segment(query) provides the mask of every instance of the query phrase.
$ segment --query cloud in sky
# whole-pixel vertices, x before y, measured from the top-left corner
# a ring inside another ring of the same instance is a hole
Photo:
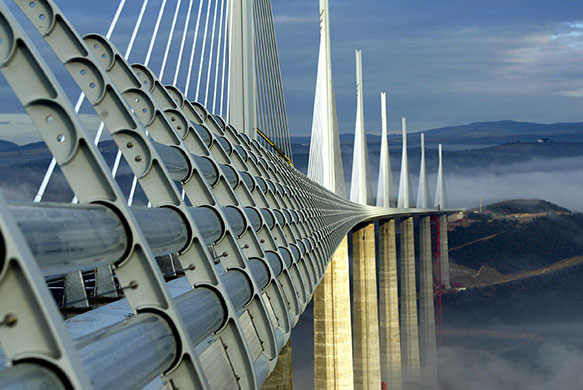
[[[400,116],[407,116],[412,128],[419,129],[484,120],[515,119],[549,122],[581,120],[578,97],[582,94],[583,80],[579,73],[583,52],[582,22],[573,19],[581,5],[565,1],[554,2],[551,8],[546,2],[496,1],[486,3],[447,1],[437,3],[419,0],[410,2],[399,1],[385,2],[331,2],[332,59],[341,131],[348,132],[354,125],[355,108],[354,79],[354,48],[363,48],[365,114],[368,132],[379,133],[380,104],[378,96],[381,90],[389,91],[389,128],[398,130]],[[305,24],[276,25],[285,86],[294,86],[287,94],[290,122],[294,131],[306,135],[310,127],[318,40],[317,24],[311,29]],[[308,12],[317,14],[317,3],[300,1],[298,6],[287,6],[288,2],[273,1],[276,18],[293,18]]]
[[[385,1],[331,1],[332,58],[341,133],[353,131],[355,112],[354,48],[363,48],[366,129],[371,133],[380,133],[380,111],[379,92],[388,91],[389,129],[398,131],[401,116],[407,116],[412,130],[480,121],[509,119],[548,122],[581,121],[580,98],[583,94],[583,78],[579,69],[583,59],[583,3],[559,0],[549,6],[547,1],[533,0],[475,2],[414,0]],[[310,134],[319,39],[318,2],[311,0],[273,0],[274,16],[291,132],[296,135]],[[59,4],[82,34],[92,32],[105,33],[119,0],[85,2],[81,8],[78,0],[60,0]],[[141,5],[139,1],[128,2],[111,39],[124,52]],[[151,0],[130,62],[143,61],[161,0]],[[166,13],[160,28],[160,43],[156,45],[151,65],[154,71],[159,71],[176,1],[168,0]],[[171,82],[178,52],[178,44],[172,46],[165,82]],[[187,1],[183,1],[174,40],[179,40],[186,15]],[[3,112],[13,112],[19,103],[13,98],[4,100]],[[31,33],[40,50],[52,61],[50,51],[35,34]],[[65,86],[74,84],[62,68],[54,67]],[[7,3],[27,28],[31,28],[13,2]],[[179,86],[184,86],[186,74],[184,65],[178,79]],[[5,81],[0,77],[0,90],[4,99]],[[74,101],[79,90],[72,88],[71,97]],[[202,6],[206,13],[208,0]],[[197,10],[198,0],[192,9]]]

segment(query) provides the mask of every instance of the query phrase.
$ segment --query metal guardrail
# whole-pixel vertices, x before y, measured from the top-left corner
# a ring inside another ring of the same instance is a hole
[[[112,389],[138,389],[160,374],[170,388],[258,388],[275,366],[278,355],[323,276],[327,264],[336,247],[353,226],[367,219],[433,213],[437,210],[389,209],[358,205],[329,192],[195,102],[189,102],[175,86],[164,86],[145,65],[128,65],[114,46],[100,35],[79,36],[52,0],[15,1],[81,88],[117,144],[152,204],[152,208],[128,207],[100,152],[90,139],[62,90],[10,10],[0,1],[0,70],[36,125],[78,199],[80,204],[8,204],[0,197],[0,344],[12,366],[0,372],[0,389]],[[91,268],[109,264],[135,315],[120,323],[73,341],[46,286],[44,276]],[[172,299],[154,256],[175,252],[193,290]]]

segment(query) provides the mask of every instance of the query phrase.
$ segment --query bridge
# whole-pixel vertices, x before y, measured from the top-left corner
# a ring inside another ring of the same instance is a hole
[[[435,203],[431,202],[423,149],[416,204],[409,179],[405,117],[399,193],[395,196],[387,142],[386,95],[382,94],[382,146],[376,202],[371,187],[363,108],[361,51],[357,49],[357,111],[351,191],[347,200],[340,152],[330,53],[328,0],[320,0],[320,49],[308,176],[294,169],[270,1],[259,0],[200,1],[197,8],[175,1],[169,37],[158,35],[170,1],[158,3],[156,22],[148,38],[140,29],[149,1],[143,0],[125,54],[110,41],[127,1],[121,0],[106,34],[81,34],[52,0],[0,0],[0,71],[42,136],[53,158],[33,202],[9,202],[0,196],[0,345],[9,366],[0,371],[0,389],[139,389],[160,378],[165,389],[230,389],[291,388],[289,336],[310,301],[314,299],[315,385],[317,389],[374,388],[437,388],[433,264],[439,265],[438,289],[448,286],[447,214],[456,210],[447,209],[441,149]],[[41,37],[81,92],[74,106],[71,101],[29,33]],[[57,166],[75,195],[69,203],[42,201]],[[183,10],[187,7],[173,81],[166,84],[170,50]],[[101,120],[96,132],[81,121],[79,111],[86,103]],[[127,63],[137,39],[150,43],[143,63]],[[105,130],[118,148],[114,161],[108,161],[99,147]],[[159,73],[149,67],[155,43],[166,45]],[[353,237],[353,288],[351,310],[348,235]],[[414,222],[419,221],[419,282],[416,278]],[[126,165],[133,176],[126,192],[117,173]],[[191,24],[195,24],[190,55],[184,53]],[[188,63],[184,86],[179,81],[182,62]],[[378,227],[379,253],[375,253],[375,223]],[[376,263],[380,269],[377,296]],[[131,316],[114,315],[131,310]]]

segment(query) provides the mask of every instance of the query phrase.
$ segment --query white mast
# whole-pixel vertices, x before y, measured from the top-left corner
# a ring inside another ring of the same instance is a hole
[[[410,179],[408,165],[407,144],[407,140],[406,119],[404,116],[402,119],[402,153],[401,170],[399,186],[398,204],[397,207],[400,208],[407,208],[414,207],[413,201],[413,197],[411,192]]]
[[[393,182],[388,141],[387,113],[386,102],[386,92],[381,92],[381,121],[382,127],[381,144],[377,192],[376,205],[380,207],[396,207],[396,202],[395,191]]]
[[[362,54],[360,49],[356,49],[356,83],[357,103],[354,144],[350,199],[352,202],[364,204],[373,204],[372,193],[370,178],[370,171],[366,138],[366,134],[364,122],[363,101],[362,68]]]
[[[237,130],[246,134],[252,139],[256,139],[256,129],[257,125],[256,112],[257,101],[256,90],[255,55],[253,15],[253,0],[231,0],[231,25],[229,37],[229,75],[228,120]]]
[[[428,184],[426,169],[425,150],[424,135],[422,132],[421,137],[421,158],[419,178],[419,182],[417,198],[416,207],[419,208],[429,208],[431,205],[431,201]]]
[[[346,194],[340,146],[331,64],[328,0],[320,0],[320,42],[317,77],[316,88],[308,169],[308,177],[330,190],[345,198]]]
[[[445,187],[443,170],[442,151],[442,146],[443,145],[439,144],[439,166],[438,170],[436,191],[435,198],[434,206],[442,209],[447,207],[447,196]]]

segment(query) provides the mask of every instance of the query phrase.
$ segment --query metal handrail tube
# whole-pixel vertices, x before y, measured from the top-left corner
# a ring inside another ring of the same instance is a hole
[[[255,181],[254,183],[253,178],[248,172],[242,171],[239,172],[243,181],[244,181],[250,192],[253,192],[255,188]]]
[[[293,261],[291,253],[289,249],[285,247],[280,247],[282,246],[278,247],[279,252],[286,266],[286,268],[290,268],[292,264]]]
[[[281,227],[284,227],[286,225],[286,221],[284,216],[280,209],[272,209],[273,212],[279,223]]]
[[[155,142],[153,144],[158,152],[172,178],[177,181],[185,181],[189,172],[189,164],[187,158],[179,149]],[[212,186],[216,183],[218,176],[217,170],[211,160],[206,157],[194,155],[192,155],[202,173],[207,183]],[[229,179],[233,180],[234,170],[231,168],[232,172]],[[225,166],[224,171],[231,167]]]
[[[255,281],[258,287],[261,289],[265,288],[268,284],[270,280],[270,274],[269,270],[264,262],[258,259],[253,258],[248,261],[247,265],[251,272],[251,274]]]
[[[247,151],[241,146],[236,144],[233,144],[234,148],[239,152],[239,154],[244,161],[247,161],[248,155]]]
[[[3,390],[43,390],[47,389],[56,390],[65,390],[66,388],[55,373],[49,369],[33,363],[22,363],[5,369],[0,372],[0,388]]]
[[[209,158],[195,155],[192,155],[193,158],[201,171],[204,178],[207,183],[211,186],[215,185],[218,179],[219,175],[217,169],[213,163]]]
[[[273,214],[267,209],[265,208],[263,208],[260,210],[263,217],[267,226],[270,230],[274,228],[275,224],[275,218]]]
[[[172,209],[168,208],[156,208],[132,207],[133,213],[146,239],[154,254],[158,256],[177,252],[185,246],[188,239],[188,232],[184,221],[178,213]],[[212,220],[212,210],[198,210],[203,208],[197,208],[196,212],[202,220]],[[211,235],[210,231],[207,235]]]
[[[154,144],[170,174],[175,180],[180,181],[185,180],[188,173],[188,163],[186,158],[179,149],[154,142]],[[216,167],[208,158],[195,155],[192,155],[202,173],[207,183],[212,186],[215,184],[218,178],[218,173]],[[266,193],[268,189],[274,193],[278,192],[280,196],[284,196],[289,199],[288,188],[279,183],[275,183],[258,176],[255,179],[262,192]],[[224,164],[220,164],[220,168],[232,188],[238,187],[238,179],[236,171],[232,166]],[[253,179],[247,172],[239,171],[242,178],[251,192],[254,188]],[[231,151],[229,142],[223,137],[217,135],[217,140],[226,150]],[[270,165],[266,163],[263,158],[259,158],[257,162],[267,170]],[[330,202],[329,196],[323,199]],[[290,222],[291,218],[283,218]],[[343,203],[346,200],[342,199]],[[316,196],[316,194],[311,195]]]
[[[264,179],[260,177],[256,177],[257,184],[263,194],[267,193],[267,185],[265,179]]]
[[[255,208],[248,206],[244,208],[245,214],[246,214],[250,224],[253,228],[254,231],[257,232],[261,229],[262,225],[261,224],[261,219],[260,212]]]
[[[300,250],[300,256],[303,257],[307,253],[307,249],[302,239],[298,239],[298,241],[296,241],[296,244]]]
[[[231,270],[220,276],[235,309],[237,311],[241,310],[252,298],[252,288],[249,280],[244,273],[238,270]]]
[[[174,336],[171,329],[163,318],[153,313],[141,313],[122,322],[80,339],[77,343],[78,351],[96,390],[140,388],[169,368],[176,355],[177,348]],[[176,298],[175,302],[194,344],[198,344],[220,328],[224,322],[227,310],[216,292],[208,287],[198,287]],[[220,276],[237,311],[251,300],[252,288],[245,274],[238,270],[231,270]],[[254,260],[249,262],[253,277],[257,277],[259,283],[266,285],[269,280],[266,267],[258,260]]]
[[[105,264],[112,264],[119,260],[127,250],[128,238],[124,226],[116,214],[107,207],[99,205],[75,205],[55,203],[12,203],[9,207],[17,221],[38,263],[46,276],[51,276],[73,271],[88,269]],[[177,252],[185,246],[188,238],[188,232],[183,219],[177,212],[169,208],[154,208],[132,207],[133,212],[153,252],[157,256]],[[218,213],[211,208],[204,207],[188,208],[206,244],[213,244],[223,236],[224,225]],[[227,220],[241,231],[245,225],[243,216],[238,212],[227,214]]]
[[[243,213],[235,207],[227,206],[222,208],[223,213],[227,219],[233,232],[238,236],[240,236],[244,233],[246,225],[245,219]]]
[[[231,144],[225,137],[218,135],[216,137],[217,140],[221,145],[227,154],[227,155],[231,155],[232,151]]]
[[[77,270],[89,269],[102,264],[112,264],[121,258],[127,249],[128,240],[125,228],[115,213],[105,206],[97,205],[75,205],[51,203],[12,203],[10,207],[45,275],[50,276]],[[170,208],[154,208],[132,207],[133,212],[154,254],[159,255],[177,252],[185,246],[188,236],[187,229],[179,213]],[[188,208],[207,245],[215,243],[222,237],[224,226],[218,213],[211,207]],[[227,206],[223,208],[223,212],[236,235],[243,234],[246,224],[243,214],[239,209]],[[260,228],[259,214],[256,209],[248,208],[244,210],[255,230]]]
[[[235,169],[229,165],[225,164],[220,164],[220,168],[232,189],[238,186],[238,177]]]
[[[100,330],[77,341],[76,346],[84,366],[95,390],[122,389],[141,388],[169,368],[176,357],[177,347],[175,338],[171,328],[161,316],[148,312],[138,314],[124,321]],[[206,287],[198,287],[174,299],[194,344],[198,344],[220,328],[225,320],[226,308],[215,291]],[[53,372],[35,364],[26,363],[0,371],[0,389],[19,390],[23,388],[38,390],[49,388],[58,390],[66,388]],[[236,310],[240,309],[251,300],[251,284],[243,272],[236,270],[230,270],[221,276]],[[266,266],[258,260],[251,260],[249,266],[254,276],[263,287],[269,280]]]
[[[211,144],[212,140],[210,132],[206,127],[193,121],[190,121],[191,126],[192,125],[196,132],[198,134],[208,148]]]
[[[221,221],[220,215],[216,211],[209,207],[203,207],[190,208],[188,209],[200,232],[206,244],[209,245],[218,241],[222,237],[224,230],[224,225]]]
[[[92,267],[107,263],[112,263],[123,256],[127,248],[127,235],[123,224],[114,212],[104,206],[94,205],[81,206],[76,205],[37,203],[11,203],[10,209],[45,275],[49,276]]]
[[[269,251],[265,251],[265,255],[266,259],[269,263],[276,277],[280,275],[283,270],[283,267],[282,262],[276,253],[272,251],[268,250]]]
[[[184,155],[179,149],[161,144],[153,141],[153,144],[164,163],[168,171],[174,180],[178,181],[182,181],[186,179],[189,172],[187,159]]]
[[[198,287],[174,299],[179,311],[185,323],[192,340],[195,345],[202,341],[211,334],[220,328],[225,321],[226,309],[218,295],[215,291],[205,287]]]
[[[291,250],[294,260],[294,262],[298,262],[301,258],[299,250],[296,245],[290,243],[289,248]]]
[[[150,313],[141,313],[122,322],[80,339],[76,344],[84,366],[95,390],[124,389],[133,389],[142,387],[169,368],[176,357],[177,349],[176,341],[172,330],[168,324],[161,316]]]

